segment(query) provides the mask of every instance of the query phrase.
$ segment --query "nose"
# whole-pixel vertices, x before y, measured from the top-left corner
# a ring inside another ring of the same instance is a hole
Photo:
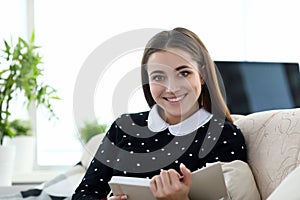
[[[180,90],[180,81],[175,78],[169,78],[166,86],[166,92],[170,92],[174,93]]]

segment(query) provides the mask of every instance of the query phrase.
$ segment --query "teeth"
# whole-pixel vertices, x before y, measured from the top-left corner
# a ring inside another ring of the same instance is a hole
[[[174,102],[182,100],[184,97],[184,95],[182,95],[182,96],[174,98],[167,98],[168,101]]]

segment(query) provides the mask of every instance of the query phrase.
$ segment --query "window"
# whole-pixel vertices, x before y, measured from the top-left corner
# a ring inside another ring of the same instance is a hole
[[[27,29],[28,23],[26,9],[26,2],[23,0],[12,0],[10,1],[0,0],[0,18],[3,20],[0,20],[0,30],[1,34],[0,43],[1,50],[4,49],[3,38],[7,41],[13,40],[14,45],[18,37],[28,38],[28,34]],[[22,99],[21,95],[18,99],[13,99],[11,103],[15,106],[11,106],[12,118],[28,118],[28,114],[22,103],[18,100]],[[3,55],[1,51],[0,56]],[[12,14],[12,10],[15,12]]]

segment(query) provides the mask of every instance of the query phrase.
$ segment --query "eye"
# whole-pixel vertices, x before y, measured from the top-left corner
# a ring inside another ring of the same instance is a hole
[[[152,80],[155,81],[163,81],[164,80],[164,76],[160,75],[156,75],[152,77]]]
[[[186,77],[191,73],[188,71],[181,71],[183,72],[179,72],[178,76],[181,77]]]

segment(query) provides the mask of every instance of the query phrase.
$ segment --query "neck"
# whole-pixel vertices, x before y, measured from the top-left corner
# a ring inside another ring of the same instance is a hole
[[[199,106],[195,106],[197,107],[194,107],[194,109],[192,109],[188,112],[184,114],[177,116],[172,115],[168,115],[164,110],[159,107],[158,112],[159,110],[159,113],[162,118],[163,119],[170,125],[174,125],[179,123],[183,121],[194,114],[195,113],[200,109]]]

